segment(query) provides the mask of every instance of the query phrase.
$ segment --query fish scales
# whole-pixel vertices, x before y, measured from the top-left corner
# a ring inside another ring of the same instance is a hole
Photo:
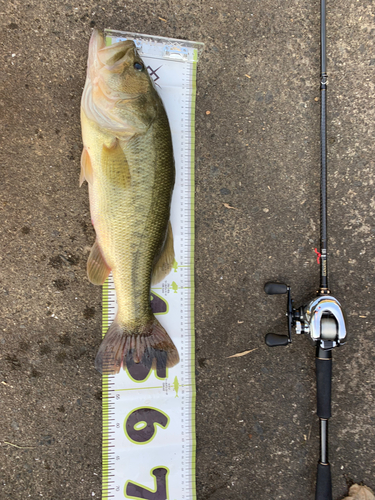
[[[124,158],[117,154],[117,161],[112,163],[106,168],[99,168],[97,177],[95,165],[93,165],[94,177],[92,189],[92,198],[91,211],[100,246],[103,250],[104,258],[112,269],[117,291],[120,314],[119,320],[128,323],[139,324],[143,319],[150,316],[149,295],[151,275],[150,271],[154,258],[161,246],[169,216],[169,203],[168,194],[174,182],[173,168],[164,173],[166,162],[174,161],[163,152],[171,148],[167,137],[156,145],[161,149],[160,153],[144,142],[154,143],[154,135],[158,136],[157,123],[150,128],[146,136],[141,142],[138,137],[119,146]],[[129,168],[129,176],[123,166],[126,160]],[[101,151],[97,152],[98,163],[101,164]]]

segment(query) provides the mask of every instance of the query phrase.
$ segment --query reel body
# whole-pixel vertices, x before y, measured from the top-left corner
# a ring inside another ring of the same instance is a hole
[[[267,282],[264,288],[267,295],[282,294],[288,293],[287,303],[288,335],[281,335],[273,333],[268,333],[265,338],[266,344],[270,347],[289,345],[292,341],[291,335],[293,327],[296,334],[306,334],[310,339],[314,346],[319,346],[325,350],[330,350],[345,343],[347,335],[346,324],[343,310],[338,300],[334,297],[328,294],[320,295],[312,300],[307,304],[296,310],[293,306],[293,301],[291,297],[291,291],[290,287],[282,283]]]

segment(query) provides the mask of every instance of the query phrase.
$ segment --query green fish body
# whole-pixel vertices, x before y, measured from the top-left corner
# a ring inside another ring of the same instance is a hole
[[[81,105],[81,118],[83,142],[84,146],[81,164],[81,182],[88,180],[91,216],[96,234],[96,241],[91,251],[87,265],[89,279],[95,284],[102,284],[108,275],[112,271],[117,296],[118,312],[100,347],[95,364],[99,371],[107,374],[118,373],[121,367],[128,368],[139,365],[148,372],[151,368],[162,369],[175,365],[179,360],[178,353],[168,334],[152,313],[150,305],[150,285],[162,280],[172,269],[174,257],[172,227],[169,221],[171,200],[175,176],[172,142],[168,119],[162,102],[132,41],[121,42],[105,48],[103,36],[95,29],[90,42],[87,78]]]

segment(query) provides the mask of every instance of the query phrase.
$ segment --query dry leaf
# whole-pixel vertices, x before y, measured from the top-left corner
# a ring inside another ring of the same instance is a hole
[[[357,484],[354,484],[349,490],[349,496],[344,498],[344,500],[375,500],[375,497],[371,489],[365,486],[361,486]]]
[[[211,113],[208,109],[206,112],[206,115],[210,115]]]
[[[252,77],[247,74],[244,75],[248,78],[250,78]]]
[[[35,448],[35,446],[21,446],[14,444],[10,442],[4,441],[4,445],[5,444],[9,445],[18,449],[28,449]]]
[[[232,358],[241,357],[246,355],[258,349],[259,348],[257,348],[250,350],[241,352],[228,357],[227,359]],[[370,498],[369,500],[371,500]]]
[[[227,203],[223,203],[223,204],[227,209],[231,209],[238,210],[237,208],[231,206]]]
[[[239,324],[243,324],[245,322],[243,321],[239,321],[238,319],[237,323]]]
[[[159,17],[158,18],[158,19],[164,22],[167,22],[167,20],[163,18]]]

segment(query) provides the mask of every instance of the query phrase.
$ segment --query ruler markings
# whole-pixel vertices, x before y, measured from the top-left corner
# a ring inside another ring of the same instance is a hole
[[[180,413],[182,417],[181,438],[184,444],[181,449],[182,471],[173,473],[180,474],[181,495],[170,493],[171,499],[195,500],[195,414],[194,347],[193,286],[194,219],[193,206],[194,175],[192,162],[194,155],[194,117],[191,113],[195,104],[195,66],[184,63],[185,78],[182,87],[182,95],[180,149],[179,177],[180,181],[180,215],[181,231],[174,234],[179,238],[180,250],[176,275],[172,272],[168,279],[177,283],[176,293],[180,294],[181,341],[180,346],[180,374],[177,390],[173,389],[173,378],[169,379],[161,385],[139,386],[136,381],[134,387],[121,388],[116,385],[114,376],[103,378],[103,413],[103,494],[102,499],[124,498],[123,470],[118,469],[122,462],[121,454],[117,456],[116,439],[119,423],[120,405],[123,400],[121,395],[129,391],[134,392],[148,390],[165,395],[172,394],[176,390],[176,396],[181,400]],[[103,334],[113,319],[116,308],[113,280],[109,278],[103,289]],[[170,471],[168,482],[172,484],[171,475]],[[193,88],[194,98],[189,96]],[[165,383],[170,387],[165,390]]]

